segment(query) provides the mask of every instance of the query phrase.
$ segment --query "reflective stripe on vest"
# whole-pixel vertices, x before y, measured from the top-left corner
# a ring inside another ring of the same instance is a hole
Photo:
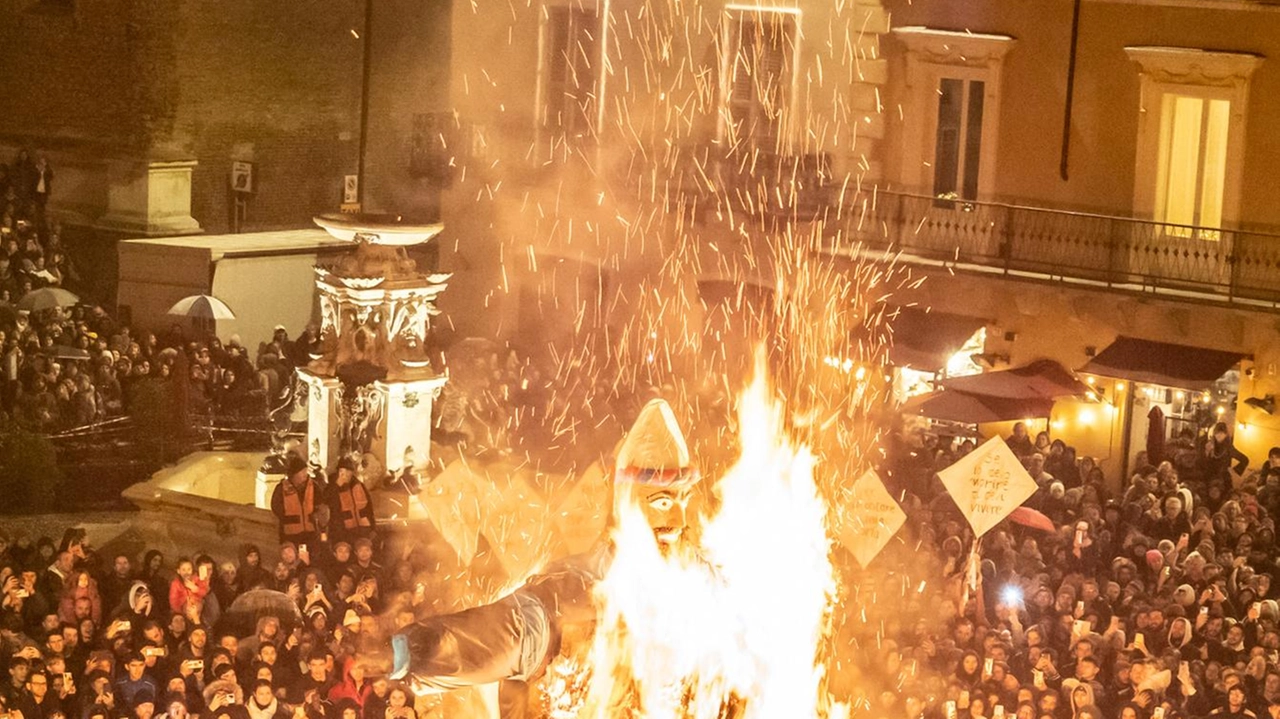
[[[314,483],[307,481],[305,493],[300,500],[297,489],[290,480],[286,478],[283,493],[283,507],[284,513],[283,526],[285,534],[293,535],[312,532],[316,530],[314,522]]]
[[[369,528],[371,524],[364,511],[368,505],[368,496],[362,486],[357,494],[354,482],[340,488],[339,498],[343,527],[350,530],[360,527]]]

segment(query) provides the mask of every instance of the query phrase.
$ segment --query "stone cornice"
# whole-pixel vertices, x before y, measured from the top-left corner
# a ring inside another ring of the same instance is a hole
[[[929,62],[977,67],[988,67],[1000,63],[1016,41],[1013,37],[1005,35],[946,30],[917,26],[893,28],[892,33],[907,46],[908,51]]]
[[[1219,86],[1233,86],[1245,83],[1264,59],[1261,55],[1178,47],[1146,46],[1129,46],[1124,49],[1131,60],[1140,66],[1143,73],[1158,81],[1164,82]]]

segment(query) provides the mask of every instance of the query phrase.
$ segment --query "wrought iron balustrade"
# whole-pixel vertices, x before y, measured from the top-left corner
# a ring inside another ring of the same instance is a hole
[[[1232,229],[1173,225],[1139,219],[894,192],[864,193],[841,225],[847,238],[877,249],[892,248],[912,256],[959,265],[966,264],[998,269],[1006,273],[1035,273],[1057,279],[1076,279],[1150,292],[1207,294],[1233,301],[1264,302],[1280,307],[1280,234]]]

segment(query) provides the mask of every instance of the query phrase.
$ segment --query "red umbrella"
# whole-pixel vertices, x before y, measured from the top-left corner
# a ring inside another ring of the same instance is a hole
[[[1040,512],[1025,506],[1019,506],[1011,511],[1007,518],[1013,522],[1032,529],[1037,529],[1051,533],[1055,532],[1057,529],[1053,523],[1047,516]]]

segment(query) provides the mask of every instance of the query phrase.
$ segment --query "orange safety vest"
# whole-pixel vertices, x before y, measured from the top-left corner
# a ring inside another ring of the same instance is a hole
[[[282,521],[284,535],[294,535],[315,532],[314,513],[314,482],[307,481],[305,492],[301,497],[291,479],[287,478],[283,482],[283,504],[284,516]]]
[[[371,524],[364,512],[369,502],[368,495],[363,486],[359,486],[360,491],[356,493],[357,484],[353,481],[344,487],[338,487],[340,508],[343,527],[348,530],[352,530],[361,527],[369,528]]]

